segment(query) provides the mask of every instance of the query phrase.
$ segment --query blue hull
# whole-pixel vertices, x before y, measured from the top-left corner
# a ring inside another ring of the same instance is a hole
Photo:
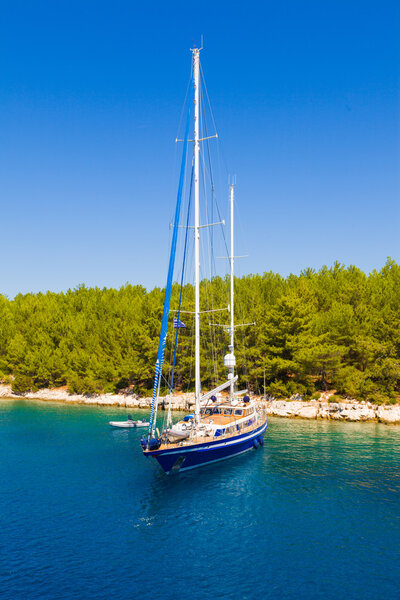
[[[170,448],[160,450],[146,451],[144,455],[154,457],[167,474],[174,471],[183,471],[207,465],[211,463],[236,456],[258,446],[268,426],[267,420],[264,424],[254,431],[245,433],[228,439],[213,439],[213,441],[195,445]]]

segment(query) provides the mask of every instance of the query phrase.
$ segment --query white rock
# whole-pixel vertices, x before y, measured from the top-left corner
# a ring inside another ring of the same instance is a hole
[[[297,414],[300,417],[308,419],[316,419],[318,414],[318,407],[315,405],[308,405],[301,407],[301,408]]]
[[[128,407],[138,407],[139,403],[139,401],[135,398],[130,397],[126,397],[125,402],[125,406]]]
[[[318,417],[321,418],[329,418],[330,416],[330,404],[327,402],[320,402],[318,413]]]
[[[400,406],[396,405],[391,406],[379,406],[376,412],[378,420],[386,423],[393,423],[400,422]]]
[[[363,421],[370,420],[375,418],[375,411],[371,408],[366,407],[365,405],[354,404],[350,404],[341,411],[341,416],[344,420],[353,421]]]

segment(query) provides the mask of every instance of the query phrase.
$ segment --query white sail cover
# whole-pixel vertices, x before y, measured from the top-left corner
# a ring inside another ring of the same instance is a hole
[[[231,385],[231,383],[235,383],[238,379],[238,375],[236,375],[236,376],[224,383],[220,385],[212,390],[201,396],[200,401],[201,402],[207,400],[213,395],[225,389]]]

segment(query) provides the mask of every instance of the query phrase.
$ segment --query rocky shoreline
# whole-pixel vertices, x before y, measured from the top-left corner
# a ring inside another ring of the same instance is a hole
[[[304,401],[297,399],[283,400],[269,399],[265,401],[262,397],[257,399],[265,404],[268,414],[277,417],[311,419],[323,419],[354,422],[375,421],[390,424],[400,423],[400,404],[378,406],[368,402],[347,401],[339,402],[329,402],[329,397],[333,393],[324,393],[319,400]],[[88,396],[71,394],[65,389],[43,389],[36,392],[30,392],[22,394],[13,393],[10,385],[0,384],[0,398],[25,399],[61,402],[71,404],[114,406],[129,408],[149,409],[151,404],[151,398],[120,394],[107,394]],[[172,410],[178,410],[187,411],[193,409],[194,403],[194,394],[173,395],[171,406]],[[161,408],[167,408],[167,398],[161,404]]]
[[[378,406],[368,402],[358,402],[354,401],[340,402],[330,402],[326,400],[309,402],[293,400],[273,400],[266,403],[268,414],[280,417],[296,417],[306,419],[323,419],[354,422],[375,421],[386,423],[400,424],[400,405],[384,405]]]

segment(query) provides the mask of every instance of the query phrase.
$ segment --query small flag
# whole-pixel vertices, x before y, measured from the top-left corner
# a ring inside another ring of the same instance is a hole
[[[174,328],[186,328],[186,325],[180,320],[176,318],[174,318]]]

